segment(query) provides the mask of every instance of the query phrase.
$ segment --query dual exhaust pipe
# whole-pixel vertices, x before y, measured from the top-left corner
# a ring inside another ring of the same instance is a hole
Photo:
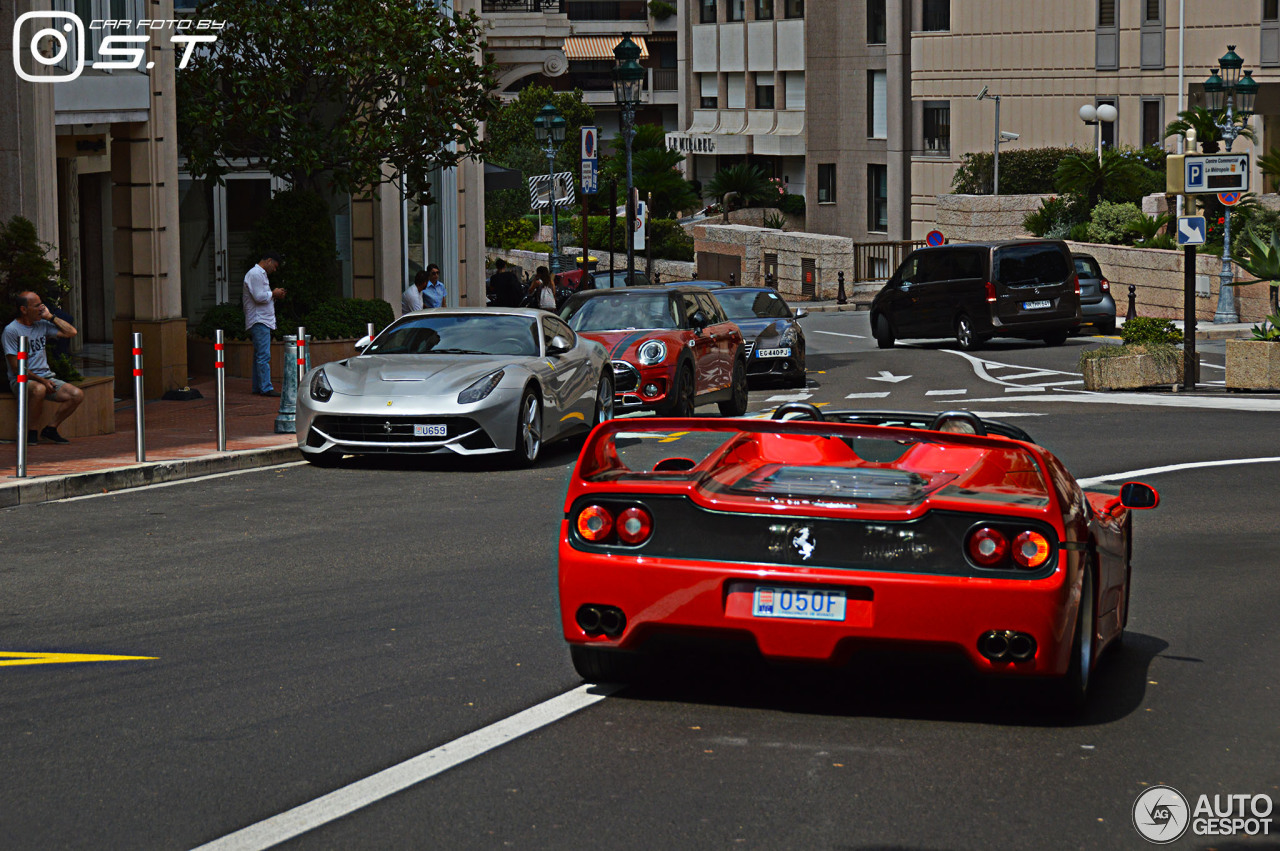
[[[577,610],[575,618],[578,625],[588,636],[594,636],[603,635],[609,638],[617,638],[623,633],[626,627],[626,618],[621,609],[611,606],[592,604],[587,604],[582,606]]]
[[[986,658],[994,662],[1026,662],[1035,656],[1037,645],[1035,639],[1029,634],[1008,630],[991,630],[981,636],[978,642],[978,650]]]

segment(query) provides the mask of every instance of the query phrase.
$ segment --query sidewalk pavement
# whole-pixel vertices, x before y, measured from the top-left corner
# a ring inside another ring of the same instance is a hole
[[[12,435],[0,435],[0,508],[112,491],[192,477],[277,464],[299,460],[295,434],[276,434],[274,429],[280,398],[252,396],[250,379],[226,378],[226,412],[227,452],[217,452],[217,391],[214,377],[193,379],[190,386],[199,390],[204,398],[187,401],[152,400],[144,405],[145,463],[136,461],[135,407],[131,398],[115,400],[115,434],[75,438],[66,446],[43,441],[27,448],[27,477],[16,478],[17,446]]]

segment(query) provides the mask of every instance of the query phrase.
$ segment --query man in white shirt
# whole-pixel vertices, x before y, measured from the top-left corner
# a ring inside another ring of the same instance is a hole
[[[431,265],[415,274],[414,282],[402,293],[402,313],[405,314],[426,308],[435,308],[444,306],[446,291],[444,284],[439,281],[439,267],[432,263]]]
[[[245,274],[242,302],[247,330],[254,346],[254,360],[252,374],[252,392],[256,395],[279,397],[280,393],[271,385],[270,364],[271,333],[276,327],[275,302],[287,296],[284,288],[271,288],[268,276],[279,269],[283,261],[280,255],[274,252],[268,252]]]

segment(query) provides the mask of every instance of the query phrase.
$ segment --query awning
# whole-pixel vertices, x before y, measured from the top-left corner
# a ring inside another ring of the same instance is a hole
[[[623,36],[572,36],[565,39],[563,50],[567,60],[615,60],[614,50],[623,40]],[[644,36],[632,35],[632,41],[641,49],[640,60],[646,60],[650,57]]]
[[[511,169],[486,162],[484,166],[484,178],[485,192],[509,189],[526,189],[526,184],[523,175],[519,170]]]

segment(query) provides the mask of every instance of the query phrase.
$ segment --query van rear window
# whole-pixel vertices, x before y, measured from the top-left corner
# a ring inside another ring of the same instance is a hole
[[[997,282],[1010,287],[1033,286],[1051,283],[1061,283],[1067,280],[1071,273],[1067,258],[1059,246],[1050,244],[1012,246],[996,250],[993,273]]]

